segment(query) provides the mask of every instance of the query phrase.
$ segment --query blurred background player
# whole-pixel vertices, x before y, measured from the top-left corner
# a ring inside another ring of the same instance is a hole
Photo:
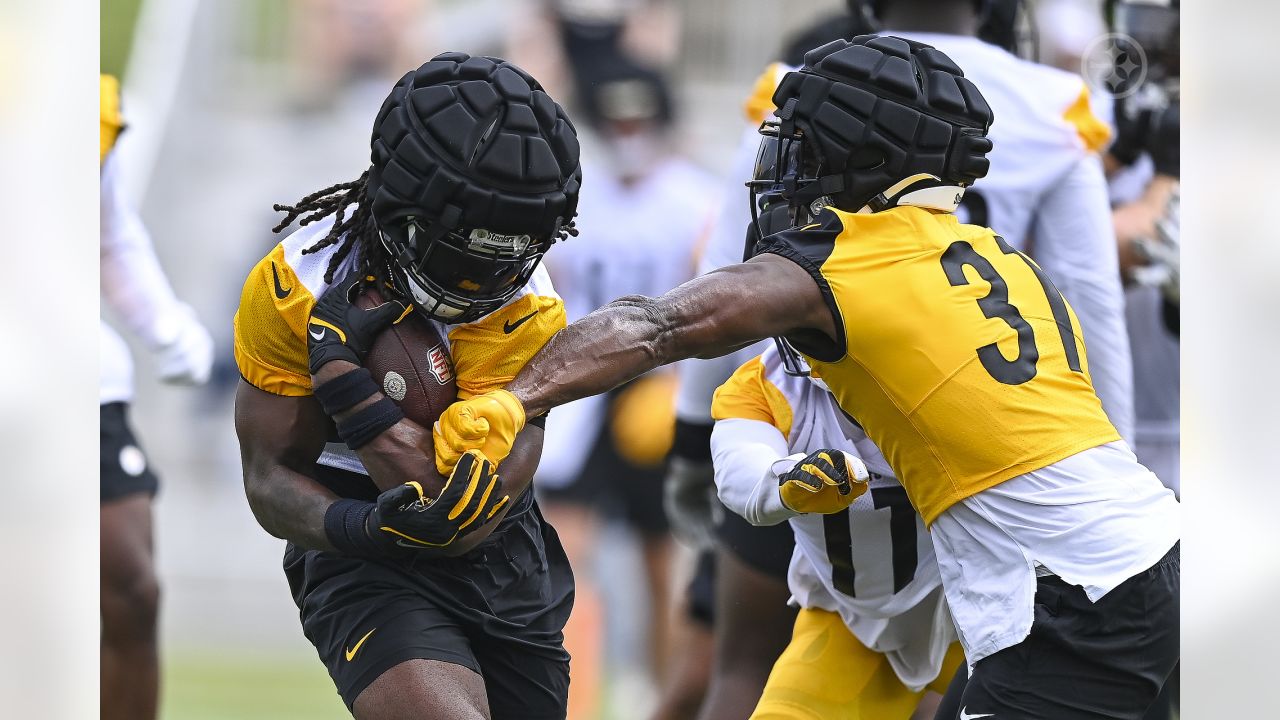
[[[693,277],[696,254],[704,243],[719,202],[715,180],[677,150],[672,132],[676,119],[671,92],[663,75],[625,56],[602,51],[579,87],[578,103],[593,133],[595,161],[583,169],[592,189],[581,197],[576,223],[587,241],[567,244],[548,256],[547,264],[572,322],[607,303],[615,293],[658,295]],[[649,682],[657,686],[665,682],[678,655],[672,642],[683,634],[683,619],[671,612],[675,548],[662,507],[662,464],[670,446],[674,404],[674,372],[662,369],[606,395],[572,404],[550,421],[545,456],[537,481],[547,514],[564,541],[578,580],[578,601],[566,632],[568,649],[576,658],[570,717],[589,717],[599,709],[594,675],[606,636],[595,579],[600,526],[605,518],[619,519],[637,537],[642,557],[647,619],[642,625]]]
[[[133,394],[133,365],[129,347],[104,318],[100,332],[101,574],[101,717],[113,720],[145,720],[157,716],[159,673],[157,622],[160,599],[152,546],[152,503],[159,483],[133,433],[127,414]],[[147,230],[124,196],[116,154],[112,152],[124,127],[118,81],[110,75],[100,76],[100,160],[101,168],[100,237],[101,287],[103,304],[113,320],[154,355],[157,373],[163,382],[180,385],[198,385],[208,380],[213,357],[213,343],[191,308],[177,299],[155,255]]]
[[[1103,173],[1098,154],[1108,137],[1108,128],[1090,109],[1087,87],[1081,78],[1013,56],[1025,18],[1010,4],[969,0],[881,0],[850,3],[850,15],[858,25],[875,24],[889,32],[936,46],[955,59],[982,90],[998,119],[989,131],[993,141],[990,173],[967,190],[959,214],[970,222],[991,225],[1014,246],[1034,255],[1082,318],[1094,382],[1105,409],[1124,438],[1132,435],[1132,384],[1130,350],[1120,303],[1121,293]],[[712,389],[732,370],[732,358],[686,363],[681,375],[677,448],[702,447],[702,441],[681,442],[680,436],[706,431]],[[738,260],[742,241],[731,230],[747,226],[750,216],[739,206],[728,205],[705,257],[704,271]],[[787,66],[775,63],[762,74],[747,106],[749,119],[757,124],[773,112],[771,94]],[[677,459],[669,481],[689,487],[681,496],[698,499],[697,484],[708,482],[705,467],[700,474],[685,472]],[[747,167],[756,150],[749,140],[739,150],[736,168]],[[753,545],[743,533],[738,546]],[[699,513],[692,507],[687,515],[695,519]]]

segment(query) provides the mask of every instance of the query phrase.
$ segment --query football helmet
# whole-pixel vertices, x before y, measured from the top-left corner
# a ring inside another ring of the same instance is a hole
[[[367,194],[387,260],[390,285],[429,317],[448,323],[471,322],[499,308],[526,283],[554,241],[574,232],[573,225],[581,179],[577,133],[564,111],[527,72],[501,59],[446,52],[403,76],[384,102],[374,123]]]
[[[875,212],[899,205],[915,205],[951,211],[958,205],[965,187],[987,174],[991,141],[985,136],[994,116],[980,92],[947,55],[928,45],[895,37],[863,35],[849,41],[837,40],[806,53],[804,66],[784,76],[773,97],[778,117],[761,125],[762,153],[773,152],[774,160],[757,162],[757,177],[750,182],[753,214],[758,215],[758,197],[776,193],[787,199],[793,225],[806,221],[827,204],[849,212]]]

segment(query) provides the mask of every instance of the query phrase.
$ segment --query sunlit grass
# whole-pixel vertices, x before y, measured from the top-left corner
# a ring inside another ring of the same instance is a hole
[[[166,656],[161,718],[167,720],[351,720],[323,666],[315,656],[299,654],[213,654],[177,651]]]

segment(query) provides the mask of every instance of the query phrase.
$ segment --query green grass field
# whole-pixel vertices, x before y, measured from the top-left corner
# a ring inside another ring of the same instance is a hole
[[[321,663],[312,655],[291,654],[267,655],[256,653],[244,656],[173,651],[165,658],[161,718],[167,720],[349,720],[350,716],[345,709]]]

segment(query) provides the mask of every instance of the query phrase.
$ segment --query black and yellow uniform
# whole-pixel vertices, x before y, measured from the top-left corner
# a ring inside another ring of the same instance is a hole
[[[568,686],[568,656],[563,647],[562,631],[573,603],[573,580],[568,561],[553,528],[543,520],[530,490],[519,497],[494,533],[470,552],[456,558],[427,558],[412,561],[371,560],[286,546],[285,569],[307,638],[314,644],[348,707],[379,674],[407,659],[432,659],[463,665],[484,676],[493,718],[563,718]],[[243,379],[260,390],[283,396],[311,396],[306,327],[312,307],[328,285],[323,280],[334,246],[306,256],[301,252],[329,233],[331,218],[300,229],[281,242],[249,272],[234,323],[234,354]],[[541,268],[505,306],[471,323],[439,326],[446,341],[460,398],[503,387],[565,322],[563,305]],[[379,493],[356,457],[332,435],[311,476],[342,497],[373,501]],[[334,274],[340,279],[350,267]]]
[[[1091,386],[1082,334],[1074,313],[1041,269],[987,228],[960,224],[954,215],[909,206],[868,214],[853,214],[827,207],[810,224],[765,238],[760,250],[790,258],[810,273],[819,286],[835,319],[838,337],[835,346],[797,345],[844,409],[858,421],[881,450],[927,524],[958,500],[1093,447],[1120,439]]]

